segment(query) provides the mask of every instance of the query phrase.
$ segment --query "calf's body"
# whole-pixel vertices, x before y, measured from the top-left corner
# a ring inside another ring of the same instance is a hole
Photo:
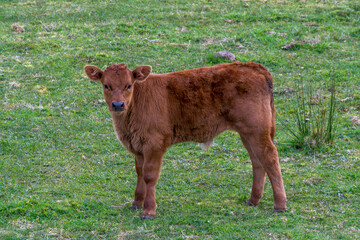
[[[253,183],[252,192],[248,204],[257,206],[263,194],[265,177],[267,172],[272,185],[274,197],[274,207],[276,211],[284,211],[286,207],[286,198],[278,158],[278,154],[273,142],[275,130],[275,111],[272,92],[273,77],[262,65],[254,63],[226,63],[220,65],[164,74],[151,74],[151,66],[141,66],[131,72],[124,64],[109,66],[104,72],[95,66],[86,66],[85,71],[91,80],[102,82],[104,89],[104,96],[113,119],[114,128],[119,139],[123,144],[135,157],[136,169],[138,177],[133,208],[143,208],[142,218],[154,218],[156,209],[155,194],[155,186],[158,180],[163,156],[169,146],[181,142],[190,141],[202,143],[209,143],[219,134],[226,130],[233,130],[239,133],[242,141],[250,156],[253,168]]]

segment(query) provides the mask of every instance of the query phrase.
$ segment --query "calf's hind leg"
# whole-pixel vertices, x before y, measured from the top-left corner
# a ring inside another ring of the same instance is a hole
[[[285,190],[283,184],[282,176],[278,158],[278,153],[276,148],[272,140],[271,133],[271,129],[266,129],[262,130],[256,129],[254,132],[245,134],[241,133],[241,137],[245,146],[249,153],[253,166],[253,184],[252,193],[248,203],[256,205],[259,201],[263,193],[264,183],[264,172],[266,172],[270,180],[273,189],[274,201],[274,207],[275,211],[286,211],[286,197]]]
[[[265,175],[265,170],[255,154],[253,152],[250,145],[245,138],[241,136],[242,141],[249,154],[252,163],[253,177],[253,182],[251,196],[247,203],[248,204],[254,206],[258,205],[262,196],[263,196],[264,189]]]

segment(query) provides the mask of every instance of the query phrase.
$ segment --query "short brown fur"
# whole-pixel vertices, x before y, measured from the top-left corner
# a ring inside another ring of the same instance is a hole
[[[253,184],[251,196],[248,205],[257,205],[262,197],[264,189],[265,173],[269,176],[273,190],[275,211],[286,211],[286,197],[276,148],[273,142],[275,131],[275,111],[272,93],[273,77],[262,65],[254,63],[225,63],[220,65],[164,74],[150,74],[152,66],[141,66],[132,71],[122,64],[109,66],[104,72],[95,66],[86,66],[85,71],[89,78],[95,81],[101,81],[104,88],[104,96],[113,119],[114,128],[120,141],[135,156],[136,170],[138,177],[133,208],[143,208],[142,219],[154,218],[156,210],[155,193],[155,186],[158,180],[162,163],[162,158],[168,147],[179,142],[189,141],[207,143],[225,130],[233,130],[238,132],[246,149],[249,153],[253,167]],[[114,111],[111,104],[115,102],[124,103],[124,108],[122,112]]]

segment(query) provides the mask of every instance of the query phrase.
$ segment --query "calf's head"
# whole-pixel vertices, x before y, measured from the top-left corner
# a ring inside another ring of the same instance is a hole
[[[115,64],[108,66],[104,72],[96,66],[90,65],[85,66],[84,70],[87,76],[92,80],[97,82],[101,82],[103,86],[104,96],[105,100],[110,111],[117,112],[121,112],[127,109],[132,97],[133,89],[133,85],[135,81],[141,81],[146,79],[149,75],[151,73],[152,67],[147,65],[138,67],[132,71],[124,64]]]

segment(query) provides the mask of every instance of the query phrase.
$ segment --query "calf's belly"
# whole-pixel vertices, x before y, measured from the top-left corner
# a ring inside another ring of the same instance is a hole
[[[173,144],[183,142],[191,142],[204,143],[211,142],[215,137],[221,133],[226,130],[230,130],[231,128],[226,124],[222,122],[218,122],[217,124],[209,124],[209,123],[196,126],[174,126],[173,133]]]

